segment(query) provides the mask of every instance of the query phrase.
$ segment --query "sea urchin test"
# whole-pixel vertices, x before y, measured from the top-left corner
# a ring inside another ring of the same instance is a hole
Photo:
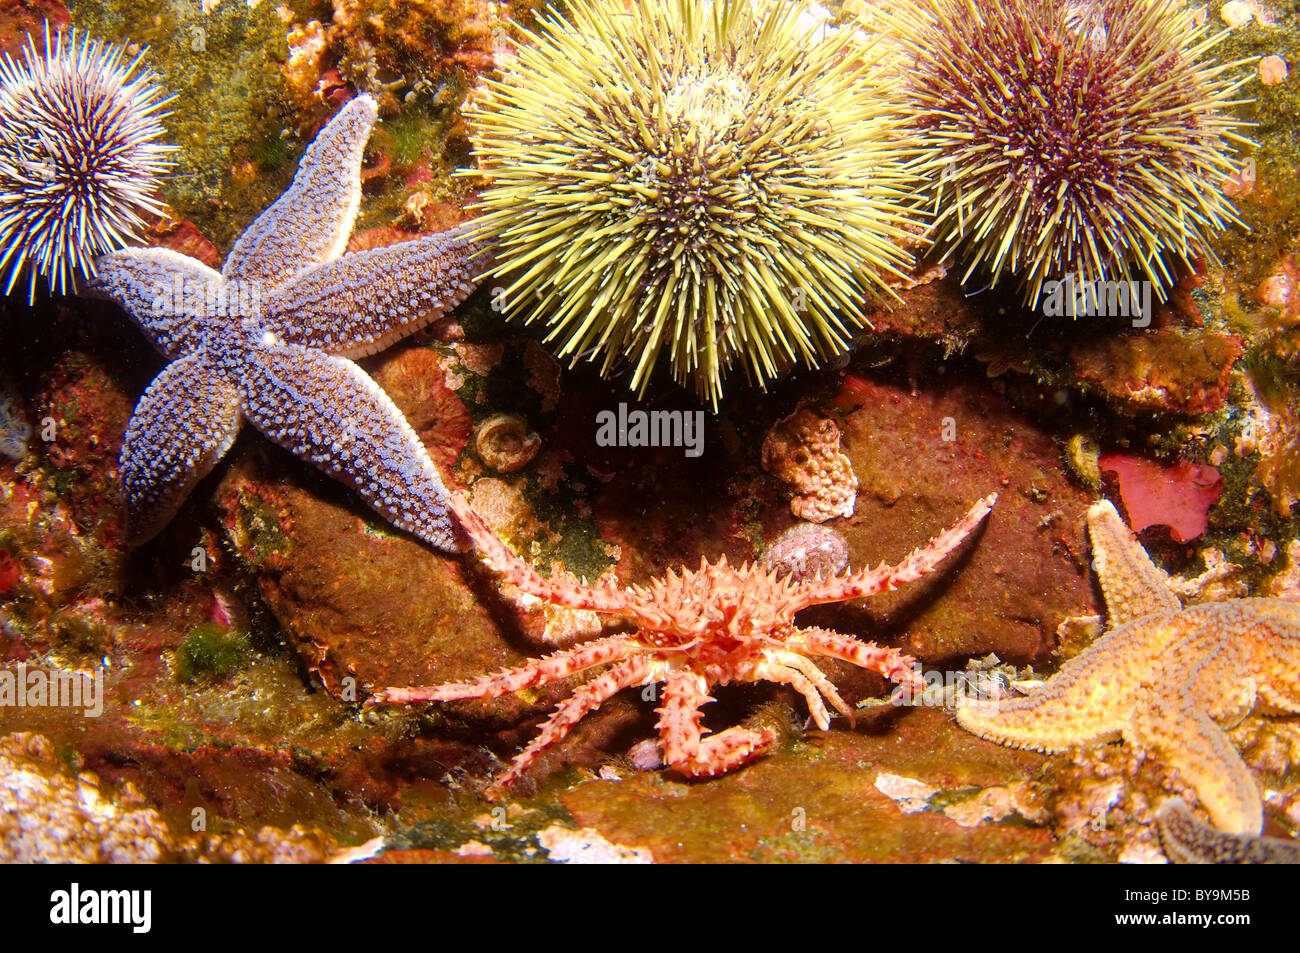
[[[637,0],[630,5],[574,0],[569,21],[552,16],[522,45],[516,63],[468,110],[478,164],[487,178],[480,229],[498,242],[499,299],[508,313],[545,324],[560,356],[599,359],[604,374],[631,367],[630,387],[643,394],[655,366],[665,361],[673,377],[716,406],[733,364],[761,386],[798,362],[815,365],[847,349],[867,294],[885,290],[885,279],[908,261],[896,243],[904,234],[903,192],[906,186],[896,127],[870,81],[876,59],[848,30],[820,41],[798,20],[805,4],[785,4],[765,16],[742,0]]]
[[[961,280],[996,285],[1009,275],[1019,282],[1026,304],[1036,306],[1048,283],[1071,278],[1078,288],[1133,278],[1149,281],[1162,301],[1177,277],[1172,265],[1190,268],[1198,255],[1215,260],[1211,239],[1239,218],[1221,189],[1236,144],[1251,144],[1235,132],[1240,123],[1230,112],[1239,83],[1226,78],[1238,64],[1215,64],[1205,56],[1226,35],[1206,36],[1181,0],[919,0],[896,8],[885,20],[908,51],[903,59],[904,93],[919,154],[916,170],[928,179],[936,249],[962,263]]]

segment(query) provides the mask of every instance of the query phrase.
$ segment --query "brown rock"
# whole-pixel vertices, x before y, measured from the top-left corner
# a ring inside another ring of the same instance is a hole
[[[1078,342],[1071,350],[1070,357],[1078,377],[1129,413],[1165,411],[1185,415],[1199,415],[1218,411],[1226,400],[1233,365],[1243,352],[1243,341],[1236,335],[1218,332],[1164,329],[1153,332],[1095,338]]]
[[[70,26],[71,18],[66,6],[59,0],[0,0],[0,53],[17,57],[25,44],[26,38],[30,36],[38,51],[43,49],[43,24],[48,23],[52,32]]]
[[[203,235],[195,224],[187,220],[160,219],[151,223],[146,234],[146,244],[161,246],[193,258],[212,268],[219,270],[222,264],[220,255],[214,244]]]
[[[853,607],[825,609],[839,630],[877,639],[882,629],[899,632],[902,647],[927,662],[996,651],[1006,661],[1046,660],[1054,644],[1054,631],[1065,617],[1095,611],[1092,593],[1079,561],[1084,550],[1081,519],[1092,498],[1066,480],[1057,444],[1045,433],[991,391],[985,381],[953,377],[944,389],[933,388],[915,395],[904,389],[850,375],[833,403],[841,418],[847,452],[862,485],[851,523],[837,526],[849,542],[852,567],[896,562],[952,522],[978,498],[996,490],[1000,497],[984,531],[968,545],[968,555],[953,559],[933,577],[890,595],[865,600],[862,610]]]
[[[261,593],[308,666],[331,694],[359,702],[369,688],[423,684],[473,676],[519,659],[502,639],[487,602],[480,598],[483,583],[467,573],[468,562],[443,556],[395,530],[362,507],[348,491],[270,446],[257,446],[237,454],[215,497],[235,549],[258,574]]]

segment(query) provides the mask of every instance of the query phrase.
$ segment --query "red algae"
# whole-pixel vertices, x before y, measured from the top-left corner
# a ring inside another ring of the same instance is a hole
[[[1116,474],[1122,499],[1134,532],[1140,532],[1152,526],[1167,526],[1175,542],[1186,543],[1198,538],[1207,530],[1209,509],[1218,501],[1223,489],[1223,478],[1216,468],[1208,465],[1180,462],[1173,465],[1165,465],[1140,457],[1114,453],[1100,455],[1098,462],[1102,471]]]

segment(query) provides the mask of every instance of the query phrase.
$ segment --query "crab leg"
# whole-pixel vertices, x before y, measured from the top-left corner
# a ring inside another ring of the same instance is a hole
[[[778,662],[801,673],[813,683],[822,696],[842,715],[848,718],[852,724],[855,719],[854,712],[842,699],[833,685],[817,665],[811,660],[792,652],[786,652],[777,658]]]
[[[688,670],[677,669],[665,673],[664,706],[656,710],[660,717],[658,724],[665,763],[689,777],[713,776],[733,769],[757,757],[776,740],[776,733],[769,729],[755,731],[737,726],[703,738],[699,723],[702,719],[701,706],[714,700],[707,694],[708,682],[701,676]]]
[[[801,672],[785,665],[766,660],[755,667],[755,675],[762,679],[787,684],[804,696],[812,719],[819,729],[828,730],[830,723],[830,717],[815,684]]]
[[[814,654],[840,659],[862,668],[878,672],[898,684],[909,685],[916,691],[924,691],[924,682],[916,669],[916,660],[896,649],[882,647],[874,643],[865,643],[853,637],[820,628],[807,628],[798,630],[798,637],[802,646]]]
[[[620,662],[583,684],[569,697],[562,702],[544,724],[536,738],[513,759],[508,769],[499,776],[485,793],[489,799],[497,799],[509,788],[546,748],[562,740],[579,720],[624,688],[642,684],[655,679],[656,675],[652,661],[644,657],[634,657]]]
[[[914,581],[931,572],[964,541],[988,514],[997,498],[996,494],[992,494],[977,503],[955,524],[937,536],[926,545],[914,551],[895,567],[884,565],[810,583],[802,587],[789,606],[790,611],[795,612],[812,605],[859,598],[894,589],[904,584]]]
[[[542,686],[601,664],[623,660],[635,649],[624,636],[612,636],[587,642],[570,649],[562,651],[468,681],[421,687],[389,688],[375,694],[367,701],[367,705],[389,704],[428,701],[448,701],[475,698],[496,698],[525,688]]]
[[[597,587],[552,581],[543,577],[527,562],[510,549],[470,506],[463,493],[451,491],[448,503],[462,529],[474,544],[486,565],[501,576],[504,581],[544,601],[574,609],[585,609],[598,612],[623,613],[629,611],[629,599],[622,590],[613,586]]]

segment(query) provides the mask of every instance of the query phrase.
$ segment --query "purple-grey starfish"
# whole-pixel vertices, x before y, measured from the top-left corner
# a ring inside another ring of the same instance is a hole
[[[1300,864],[1300,840],[1225,832],[1200,822],[1182,799],[1172,798],[1157,817],[1157,828],[1161,845],[1167,858],[1174,863],[1215,864]]]
[[[379,351],[452,309],[468,296],[488,252],[464,227],[365,252],[343,254],[359,205],[361,156],[378,112],[373,98],[362,95],[342,108],[307,149],[291,187],[240,236],[220,273],[191,258],[163,248],[130,249],[99,257],[94,287],[123,306],[170,361],[139,400],[125,436],[121,458],[129,543],[140,544],[162,530],[192,489],[228,451],[245,419],[276,443],[352,487],[384,518],[440,549],[461,551],[468,544],[448,512],[446,487],[420,440],[393,402],[352,359]]]

